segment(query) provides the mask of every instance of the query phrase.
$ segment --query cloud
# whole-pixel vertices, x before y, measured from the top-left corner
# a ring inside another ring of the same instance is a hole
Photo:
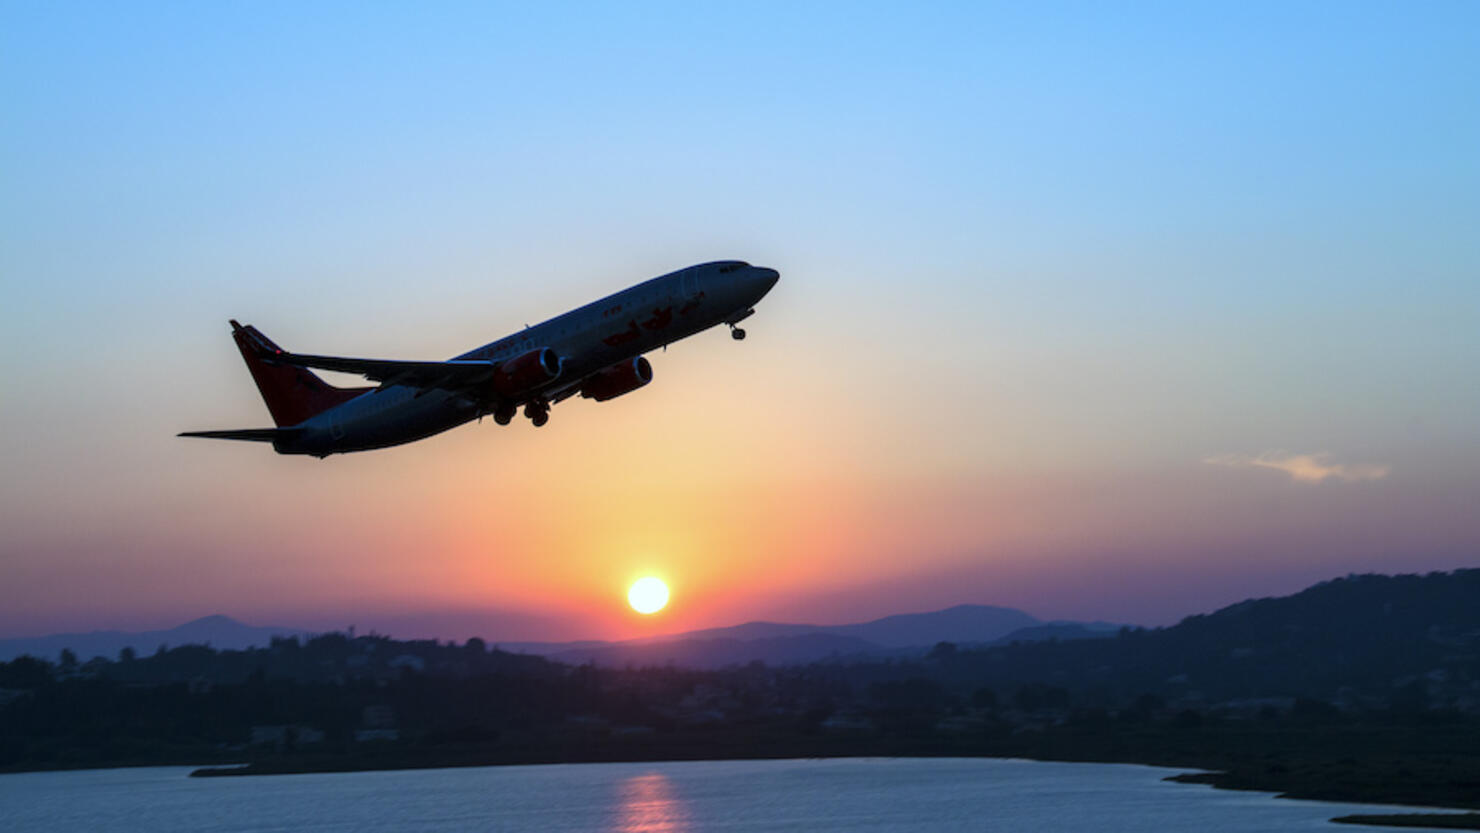
[[[1309,483],[1319,483],[1331,479],[1347,482],[1363,482],[1381,479],[1390,472],[1390,466],[1370,464],[1341,464],[1329,462],[1330,455],[1326,453],[1298,454],[1280,451],[1270,451],[1255,455],[1225,454],[1203,458],[1204,463],[1233,468],[1266,468],[1281,471],[1289,475],[1294,482]]]

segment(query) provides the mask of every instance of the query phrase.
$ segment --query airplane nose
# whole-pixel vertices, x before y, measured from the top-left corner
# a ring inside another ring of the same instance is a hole
[[[769,291],[779,280],[780,275],[778,271],[774,269],[765,267],[753,267],[754,275],[758,282],[763,283],[763,291]]]

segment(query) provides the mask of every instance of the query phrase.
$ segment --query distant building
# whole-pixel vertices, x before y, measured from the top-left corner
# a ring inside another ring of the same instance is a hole
[[[390,660],[387,664],[389,667],[397,669],[404,668],[409,668],[418,672],[424,671],[426,663],[422,658],[411,654],[400,654]]]
[[[251,727],[249,744],[253,746],[272,745],[280,748],[286,743],[287,733],[287,725],[260,725]]]
[[[395,741],[399,739],[399,733],[395,726],[396,722],[394,710],[388,705],[380,704],[365,707],[362,711],[362,728],[355,731],[354,738],[356,742]]]
[[[597,715],[584,714],[566,716],[564,720],[565,725],[575,728],[592,729],[606,729],[609,725],[609,721]]]
[[[948,734],[956,734],[981,731],[987,726],[987,721],[981,717],[969,714],[963,715],[947,716],[937,721],[934,727],[936,731]]]
[[[1295,701],[1293,697],[1263,697],[1259,698],[1246,698],[1229,700],[1218,703],[1212,708],[1224,717],[1239,719],[1250,719],[1268,714],[1287,715],[1292,711]]]
[[[389,705],[380,704],[365,707],[362,711],[362,725],[368,729],[378,729],[393,728],[396,724],[395,713]]]
[[[678,722],[685,726],[703,726],[723,723],[726,715],[721,711],[713,709],[704,709],[695,711],[685,711],[679,715]]]
[[[872,732],[876,727],[874,721],[861,713],[855,712],[842,711],[834,714],[822,721],[820,726],[824,731],[843,734],[858,732]]]
[[[321,730],[307,725],[259,725],[251,727],[248,746],[271,746],[278,749],[323,743],[327,735]]]

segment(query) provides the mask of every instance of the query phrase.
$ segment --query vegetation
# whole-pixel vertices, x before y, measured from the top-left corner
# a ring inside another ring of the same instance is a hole
[[[1480,814],[1475,813],[1459,814],[1442,814],[1426,813],[1424,814],[1357,814],[1333,818],[1332,821],[1338,823],[1389,826],[1396,827],[1416,827],[1430,829],[1453,829],[1480,830]]]

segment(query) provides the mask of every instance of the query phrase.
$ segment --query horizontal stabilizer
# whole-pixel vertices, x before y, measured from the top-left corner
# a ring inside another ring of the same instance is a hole
[[[246,429],[182,432],[177,436],[264,442],[270,442],[280,439],[286,439],[300,432],[296,428],[265,428],[263,429]]]

